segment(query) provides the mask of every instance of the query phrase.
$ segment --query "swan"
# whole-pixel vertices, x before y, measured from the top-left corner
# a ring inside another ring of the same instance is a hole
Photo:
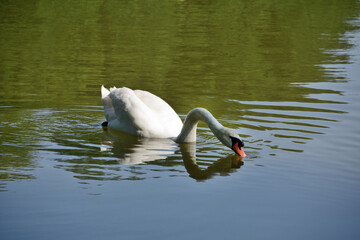
[[[233,130],[225,127],[218,122],[209,111],[203,108],[194,108],[188,114],[183,125],[180,118],[168,103],[167,103],[159,97],[149,92],[141,90],[135,90],[125,87],[119,88],[113,87],[108,90],[103,85],[101,88],[101,99],[104,106],[104,112],[106,120],[101,126],[108,127],[114,130],[146,138],[169,138],[179,143],[186,142],[196,142],[196,129],[199,121],[205,122],[217,138],[226,146],[242,157],[245,157],[246,155],[243,149],[244,144],[237,133]]]

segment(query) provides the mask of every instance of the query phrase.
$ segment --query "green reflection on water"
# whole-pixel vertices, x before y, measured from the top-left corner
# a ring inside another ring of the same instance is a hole
[[[218,113],[223,108],[222,98],[245,100],[269,101],[305,101],[303,95],[320,91],[288,86],[289,83],[322,81],[332,76],[324,76],[324,71],[319,64],[335,61],[346,62],[348,57],[340,55],[333,56],[328,50],[350,48],[349,43],[341,39],[342,35],[353,27],[345,21],[358,13],[359,6],[358,1],[340,1],[321,1],[254,1],[250,3],[243,1],[160,1],[133,1],[126,3],[118,1],[82,1],[70,2],[48,1],[13,1],[1,4],[1,38],[0,43],[2,92],[0,96],[1,104],[31,107],[35,101],[38,106],[60,106],[73,103],[98,105],[98,88],[100,84],[113,85],[124,85],[134,88],[143,88],[163,97],[180,113],[185,113],[197,103]],[[208,98],[215,97],[217,101]]]
[[[330,114],[343,114],[341,110],[319,106],[296,106],[292,103],[316,103],[341,104],[335,101],[317,99],[308,95],[322,93],[338,95],[342,93],[331,89],[313,89],[291,84],[347,80],[329,74],[320,64],[333,63],[348,63],[349,55],[331,52],[337,49],[348,49],[353,46],[343,38],[344,33],[355,29],[348,21],[359,13],[359,1],[332,1],[187,1],[3,1],[0,6],[0,106],[9,106],[17,111],[0,108],[1,128],[1,166],[3,179],[34,178],[30,173],[24,177],[22,169],[35,167],[34,155],[45,142],[63,146],[72,145],[73,149],[62,149],[56,153],[64,156],[89,155],[83,158],[62,161],[70,165],[60,163],[56,166],[73,172],[81,179],[83,175],[98,176],[105,172],[81,168],[81,164],[95,165],[99,168],[104,167],[109,163],[93,158],[105,156],[95,147],[81,145],[76,148],[70,127],[65,127],[69,134],[63,133],[62,116],[79,128],[83,123],[85,128],[102,120],[101,110],[92,113],[79,120],[77,114],[69,117],[68,112],[76,105],[100,106],[99,89],[101,84],[144,89],[162,97],[180,114],[185,114],[191,109],[199,106],[207,108],[219,119],[228,122],[229,127],[240,126],[245,129],[261,131],[270,130],[275,132],[272,136],[303,144],[328,127],[327,122],[334,122]],[[48,112],[60,111],[56,119],[50,118],[53,122],[39,129],[32,122],[42,125],[46,117],[37,118],[26,109],[52,108]],[[278,145],[264,138],[262,143],[272,148],[301,152],[299,148]],[[96,145],[100,140],[92,136],[90,141],[85,132],[82,139]],[[267,102],[288,102],[286,106],[266,105]],[[6,172],[12,168],[22,171],[18,174]],[[279,123],[280,126],[271,127],[263,123]],[[244,101],[258,101],[260,105],[248,104]],[[169,164],[158,159],[155,163]],[[262,149],[253,144],[252,149]],[[298,111],[294,115],[288,111]]]

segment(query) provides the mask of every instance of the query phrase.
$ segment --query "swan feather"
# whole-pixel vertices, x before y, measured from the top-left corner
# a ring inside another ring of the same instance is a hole
[[[109,127],[115,130],[143,137],[160,138],[173,138],[179,135],[182,127],[182,121],[173,109],[164,101],[160,98],[146,91],[138,90],[133,90],[125,87],[119,88],[114,87],[109,90],[102,86],[102,102],[104,105],[105,118],[107,119]]]

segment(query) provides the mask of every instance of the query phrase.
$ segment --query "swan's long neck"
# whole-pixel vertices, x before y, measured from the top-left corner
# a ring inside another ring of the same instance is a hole
[[[215,135],[219,138],[221,134],[221,130],[224,128],[213,116],[209,111],[203,108],[195,108],[189,112],[186,118],[182,129],[179,135],[176,139],[175,141],[178,142],[195,142],[196,140],[196,131],[197,125],[200,120],[204,122],[205,122]]]

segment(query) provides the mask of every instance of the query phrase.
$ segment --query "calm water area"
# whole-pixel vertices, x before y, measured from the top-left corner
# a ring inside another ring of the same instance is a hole
[[[293,0],[218,1],[214,0],[146,0],[122,1],[108,0],[72,1],[38,0],[26,1],[17,0],[0,2],[0,239],[360,239],[360,2],[356,0]],[[207,108],[224,126],[235,129],[244,140],[247,157],[241,161],[215,137],[205,124],[199,124],[196,144],[179,144],[167,139],[144,139],[101,129],[101,123],[105,120],[100,97],[100,85],[141,89],[154,93],[169,103],[182,119],[195,107]]]

